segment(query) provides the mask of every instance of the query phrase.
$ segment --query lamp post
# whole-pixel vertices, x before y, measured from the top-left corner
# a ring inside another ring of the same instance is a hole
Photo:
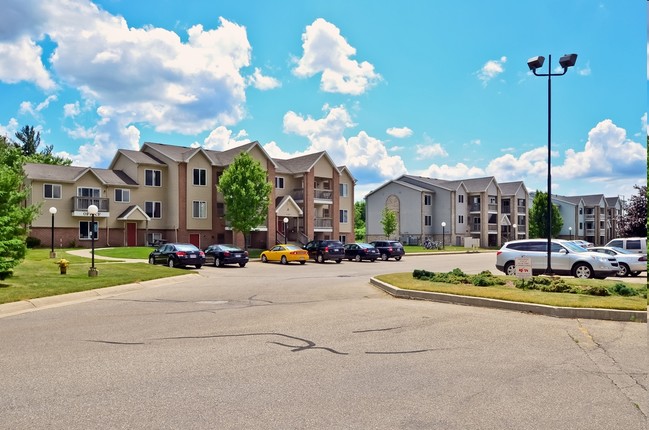
[[[287,242],[287,227],[289,220],[287,217],[284,217],[283,220],[284,225],[284,229],[285,245]]]
[[[51,207],[49,208],[49,212],[51,215],[51,245],[50,258],[56,258],[56,253],[54,249],[54,231],[55,219],[55,215],[57,212],[57,208],[55,207]]]
[[[545,274],[550,276],[552,275],[551,260],[551,220],[552,212],[551,189],[551,76],[561,76],[567,73],[568,68],[574,66],[577,58],[577,54],[565,54],[560,58],[559,63],[563,70],[561,73],[552,73],[551,68],[551,54],[548,58],[548,73],[537,73],[537,69],[539,69],[543,66],[545,58],[541,56],[530,58],[527,63],[529,68],[535,76],[548,77],[548,146],[548,161],[547,184],[547,215],[546,219],[547,231],[547,266]]]
[[[572,235],[572,227],[569,227],[569,234],[571,242],[573,240]]]
[[[91,252],[92,258],[91,263],[91,267],[88,272],[88,277],[95,277],[99,274],[95,266],[95,217],[98,213],[98,207],[95,205],[90,205],[87,210],[91,217],[90,233],[91,235]]]
[[[517,228],[517,224],[513,224],[512,227],[514,231],[514,236],[513,240],[517,240],[518,238],[516,230]]]
[[[442,236],[442,250],[444,249],[445,235],[445,231],[446,223],[444,222],[441,223],[443,233]]]

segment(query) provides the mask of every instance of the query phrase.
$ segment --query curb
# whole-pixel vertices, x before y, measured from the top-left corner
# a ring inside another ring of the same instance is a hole
[[[424,300],[446,303],[507,310],[531,313],[559,318],[588,319],[596,319],[629,322],[647,322],[647,311],[634,311],[606,309],[563,307],[557,307],[546,305],[498,300],[494,299],[455,295],[450,294],[402,289],[374,278],[370,278],[370,284],[397,298]]]
[[[0,318],[16,315],[41,309],[63,306],[78,303],[104,298],[111,297],[146,288],[162,286],[174,284],[193,279],[197,274],[188,274],[176,276],[156,279],[134,283],[95,289],[60,295],[50,296],[15,302],[0,304]]]

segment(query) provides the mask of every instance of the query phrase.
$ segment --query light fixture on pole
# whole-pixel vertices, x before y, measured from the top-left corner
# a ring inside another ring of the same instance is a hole
[[[287,242],[287,226],[289,221],[290,220],[286,217],[283,218],[284,227],[284,231],[285,245]]]
[[[572,228],[570,225],[569,230],[569,234],[571,242],[573,240],[572,233]]]
[[[563,70],[561,73],[552,73],[551,68],[551,54],[548,58],[548,73],[537,73],[537,69],[539,69],[543,66],[545,58],[541,56],[530,58],[527,63],[529,68],[535,76],[548,77],[548,146],[548,161],[547,184],[547,215],[546,219],[547,235],[547,262],[546,275],[552,275],[551,260],[551,218],[552,214],[551,187],[551,76],[561,76],[567,73],[568,68],[574,66],[577,58],[577,54],[566,54],[560,58],[559,63]]]
[[[513,224],[512,227],[514,231],[514,236],[513,240],[517,240],[517,234],[516,230],[517,228],[517,224]]]
[[[95,236],[96,232],[95,223],[95,217],[98,213],[98,207],[95,205],[90,205],[86,211],[91,215],[91,224],[89,229],[91,237],[91,254],[92,258],[91,263],[91,267],[88,272],[88,277],[95,277],[99,274],[95,266]]]
[[[444,249],[445,236],[445,232],[446,222],[442,222],[441,224],[442,228],[442,249]]]
[[[51,207],[49,208],[49,212],[51,215],[51,245],[50,258],[56,258],[56,253],[54,249],[54,233],[55,219],[55,215],[57,212],[57,208],[55,207]]]

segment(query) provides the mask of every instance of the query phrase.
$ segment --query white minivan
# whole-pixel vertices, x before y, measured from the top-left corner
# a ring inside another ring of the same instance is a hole
[[[630,238],[617,238],[612,240],[608,242],[605,246],[610,247],[616,247],[626,249],[633,252],[641,253],[646,254],[647,250],[646,245],[647,241],[647,237],[632,237]]]

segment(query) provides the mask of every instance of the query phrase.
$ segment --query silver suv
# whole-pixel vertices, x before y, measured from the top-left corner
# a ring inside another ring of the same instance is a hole
[[[596,252],[589,252],[585,249],[569,241],[554,239],[551,242],[551,268],[554,273],[560,275],[570,275],[580,278],[595,278],[602,279],[609,276],[614,276],[619,270],[618,262],[614,257]],[[529,239],[527,240],[518,240],[505,243],[497,253],[496,268],[508,275],[515,276],[515,257],[528,257],[531,259],[533,275],[544,273],[547,266],[547,239]]]

